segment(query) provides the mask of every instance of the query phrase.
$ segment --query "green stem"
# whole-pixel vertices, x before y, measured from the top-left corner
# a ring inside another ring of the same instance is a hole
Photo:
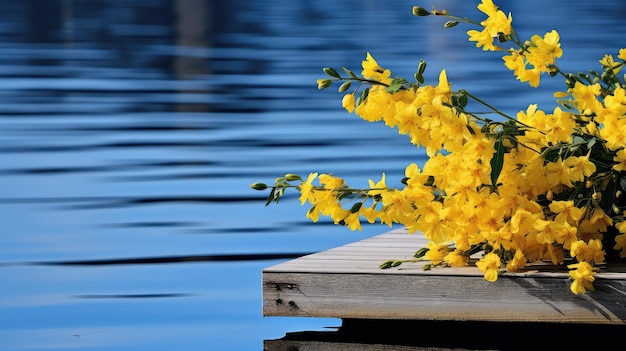
[[[447,14],[447,13],[436,12],[433,14],[440,16],[444,16],[452,20],[456,20],[455,21],[468,23],[476,25],[481,26],[480,22],[475,21],[470,19],[466,17],[460,17],[452,15]]]
[[[390,85],[382,82],[370,79],[362,78],[342,77],[338,77],[340,78],[335,78],[335,80],[340,81],[357,81],[361,83],[365,83],[377,85],[381,85],[387,87],[391,86]]]
[[[515,123],[527,128],[534,128],[522,122],[521,122],[515,118],[508,115],[481,99],[470,93],[465,90],[461,90],[460,92],[461,92],[474,100],[487,107],[497,114],[504,117],[510,121],[512,121]]]

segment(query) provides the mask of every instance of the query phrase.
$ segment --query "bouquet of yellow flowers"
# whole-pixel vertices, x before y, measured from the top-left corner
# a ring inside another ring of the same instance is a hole
[[[415,162],[406,166],[403,188],[389,188],[384,175],[379,181],[370,180],[366,188],[353,188],[336,175],[312,173],[305,177],[290,173],[275,180],[275,184],[253,183],[251,187],[257,190],[271,189],[266,205],[277,202],[288,188],[299,191],[301,204],[311,204],[307,217],[316,222],[321,214],[353,230],[361,230],[361,221],[404,225],[409,232],[421,232],[430,242],[416,253],[415,260],[431,260],[428,267],[476,265],[488,281],[495,281],[502,270],[514,272],[533,262],[550,261],[556,265],[567,265],[572,280],[571,291],[577,295],[593,289],[594,276],[605,262],[626,257],[626,85],[620,71],[626,62],[626,47],[619,50],[616,57],[607,54],[599,60],[601,70],[575,74],[562,71],[556,62],[563,54],[556,29],[523,41],[512,27],[512,15],[503,13],[491,0],[482,0],[477,8],[487,16],[482,22],[452,15],[446,11],[413,6],[414,16],[440,16],[446,19],[444,27],[450,28],[462,23],[477,27],[466,32],[470,41],[483,50],[502,53],[503,63],[519,81],[538,87],[544,74],[565,79],[564,91],[554,93],[557,105],[552,111],[542,111],[534,103],[512,117],[466,90],[453,91],[445,70],[441,71],[436,86],[424,83],[425,60],[420,61],[412,81],[399,77],[379,65],[371,54],[367,53],[360,76],[345,67],[322,69],[327,77],[317,80],[319,90],[338,82],[344,109],[370,122],[383,121],[385,125],[409,137],[410,143],[425,149],[428,158],[421,168]],[[394,267],[405,261],[387,261],[380,268]],[[476,104],[490,113],[471,111],[470,106]]]

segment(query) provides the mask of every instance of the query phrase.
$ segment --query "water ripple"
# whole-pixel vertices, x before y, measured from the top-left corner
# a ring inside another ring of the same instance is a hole
[[[310,254],[314,252],[296,252],[294,253],[262,253],[240,254],[193,255],[183,256],[128,258],[98,259],[79,260],[57,261],[30,262],[26,264],[35,265],[64,266],[93,266],[116,265],[159,264],[187,263],[210,262],[256,261],[278,260],[298,258]]]

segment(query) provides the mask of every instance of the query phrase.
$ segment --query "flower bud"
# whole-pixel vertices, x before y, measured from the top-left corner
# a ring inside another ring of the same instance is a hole
[[[421,59],[419,63],[417,68],[417,72],[420,74],[423,74],[425,71],[427,64],[425,60]]]
[[[379,268],[382,269],[386,269],[391,268],[391,264],[392,265],[394,261],[387,261],[385,262],[381,264],[380,264]]]
[[[268,188],[268,186],[266,184],[262,183],[254,183],[250,185],[251,188],[255,190],[264,190]]]
[[[285,177],[286,180],[289,181],[293,181],[300,180],[301,182],[302,178],[299,175],[295,174],[286,174]]]
[[[319,79],[315,82],[317,82],[318,88],[320,90],[324,89],[332,85],[332,80],[328,79]]]
[[[412,12],[414,16],[426,16],[431,15],[431,12],[419,6],[415,6],[412,8]]]
[[[324,69],[323,67],[323,72],[329,76],[335,78],[340,78],[340,77],[339,73],[333,68],[331,67],[325,67]]]
[[[454,27],[460,23],[457,21],[448,21],[444,24],[444,28],[450,28]]]
[[[347,81],[340,85],[340,86],[338,90],[339,93],[342,93],[349,89],[352,83],[352,81]]]

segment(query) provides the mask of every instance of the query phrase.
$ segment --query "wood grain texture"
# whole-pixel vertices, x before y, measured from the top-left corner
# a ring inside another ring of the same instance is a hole
[[[501,274],[496,282],[490,283],[483,279],[483,274],[475,267],[422,269],[422,264],[409,263],[395,268],[383,270],[378,266],[386,260],[411,258],[415,252],[427,243],[421,234],[407,234],[402,230],[394,230],[387,233],[326,251],[313,254],[266,268],[262,271],[263,289],[263,315],[268,316],[300,316],[342,318],[426,320],[535,322],[602,324],[626,324],[626,274],[623,267],[616,267],[610,272],[598,274],[594,286],[597,290],[584,295],[573,295],[569,289],[570,281],[566,270],[548,265],[535,265],[522,272]]]

